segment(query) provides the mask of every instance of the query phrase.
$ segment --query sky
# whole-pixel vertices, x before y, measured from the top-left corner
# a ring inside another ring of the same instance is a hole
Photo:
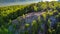
[[[42,1],[59,1],[57,0],[0,0],[0,6],[4,6],[13,5],[20,5],[25,4],[34,3]]]

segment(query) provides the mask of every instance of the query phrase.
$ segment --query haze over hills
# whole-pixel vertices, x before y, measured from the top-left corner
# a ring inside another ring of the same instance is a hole
[[[17,2],[23,2],[34,1],[41,1],[39,0],[0,0],[0,3],[6,3]]]
[[[0,0],[0,6],[5,6],[16,5],[22,5],[27,4],[34,3],[42,1],[53,1],[51,0]],[[57,1],[59,0],[55,0]]]
[[[0,0],[0,6],[4,6],[15,5],[21,5],[33,3],[39,2],[41,0]]]

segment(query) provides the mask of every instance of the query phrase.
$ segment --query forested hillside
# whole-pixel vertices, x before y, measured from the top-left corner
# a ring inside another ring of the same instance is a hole
[[[6,6],[6,7],[0,7],[0,34],[60,34],[60,2],[54,2],[52,1],[52,2],[38,2],[38,3],[33,3],[29,5],[15,5],[15,6]],[[30,16],[30,14],[32,15]],[[35,16],[33,14],[35,14]],[[28,18],[27,16],[29,16]],[[38,16],[37,16],[38,13]],[[27,16],[26,15],[27,15]],[[31,17],[31,18],[30,18]],[[30,21],[31,20],[31,21]]]

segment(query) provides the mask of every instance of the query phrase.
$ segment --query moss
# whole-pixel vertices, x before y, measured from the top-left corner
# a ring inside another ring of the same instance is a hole
[[[25,26],[27,29],[30,25],[31,24],[25,24]]]
[[[33,19],[32,26],[36,24],[37,23],[35,19],[34,21]]]

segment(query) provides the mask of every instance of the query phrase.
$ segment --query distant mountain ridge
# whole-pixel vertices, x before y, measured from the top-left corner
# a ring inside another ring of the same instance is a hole
[[[44,1],[51,1],[49,0],[0,0],[0,6],[6,6],[10,5],[8,6],[13,5],[21,5],[33,3]],[[56,1],[60,1],[60,0],[58,0]]]
[[[0,3],[6,3],[17,2],[25,2],[32,1],[30,2],[35,1],[60,1],[60,0],[0,0]]]
[[[33,3],[39,2],[41,0],[0,0],[0,6],[4,6],[13,5],[21,5]]]
[[[41,1],[39,0],[0,0],[0,3],[6,3],[17,2],[23,2],[34,1]]]

